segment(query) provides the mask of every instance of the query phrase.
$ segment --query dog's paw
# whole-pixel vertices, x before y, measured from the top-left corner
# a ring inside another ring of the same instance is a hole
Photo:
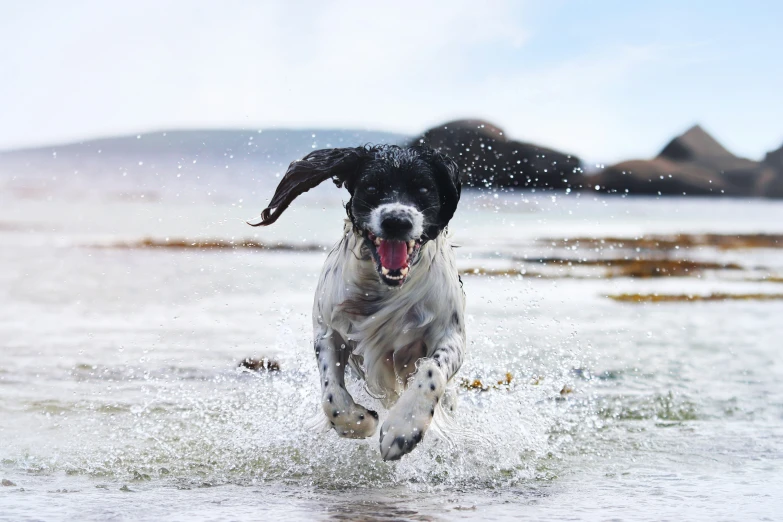
[[[383,460],[388,461],[398,460],[404,455],[410,452],[423,438],[426,427],[418,425],[414,422],[396,421],[390,419],[381,427],[380,438],[380,452]]]
[[[331,393],[326,394],[322,403],[324,412],[331,426],[340,437],[357,439],[370,437],[376,432],[378,424],[378,413],[367,409],[360,405],[354,403],[346,391],[338,397]]]
[[[384,423],[380,432],[380,452],[383,459],[387,461],[400,459],[404,455],[408,453],[422,440],[425,433],[429,427],[435,412],[435,408],[445,389],[445,378],[439,370],[432,368],[419,368],[413,381],[390,412],[388,419]]]

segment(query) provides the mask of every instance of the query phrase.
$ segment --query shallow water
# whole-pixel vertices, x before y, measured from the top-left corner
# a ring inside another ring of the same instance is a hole
[[[140,238],[253,238],[268,243],[331,245],[340,233],[342,216],[337,192],[315,191],[268,230],[249,229],[242,220],[253,216],[264,201],[239,197],[119,201],[97,195],[23,199],[0,194],[0,476],[16,485],[0,487],[0,519],[98,519],[245,520],[267,514],[279,520],[612,519],[777,519],[783,508],[783,368],[780,362],[783,300],[630,305],[605,298],[611,293],[783,292],[783,285],[748,279],[783,274],[783,248],[724,251],[701,247],[688,257],[735,262],[748,269],[739,275],[717,271],[690,278],[598,279],[462,276],[468,301],[469,352],[459,376],[492,384],[512,373],[512,382],[484,392],[458,388],[458,412],[399,463],[384,463],[378,458],[377,438],[352,442],[318,430],[318,387],[310,340],[310,302],[324,253],[235,250],[95,248]],[[461,268],[519,266],[513,258],[597,254],[554,246],[536,239],[680,232],[783,232],[783,205],[765,201],[603,198],[586,195],[505,194],[497,197],[467,193],[452,227]],[[281,363],[281,373],[253,373],[235,368],[245,356],[273,357]],[[351,390],[367,404],[384,411],[353,382]]]

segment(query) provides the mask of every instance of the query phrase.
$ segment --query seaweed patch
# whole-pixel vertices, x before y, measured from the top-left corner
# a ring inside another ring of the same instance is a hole
[[[726,263],[683,259],[663,258],[645,259],[637,257],[633,258],[584,259],[548,258],[517,260],[536,265],[561,267],[567,269],[566,273],[551,271],[547,273],[519,268],[491,268],[479,267],[463,269],[459,273],[466,276],[517,277],[544,279],[596,279],[637,278],[641,279],[665,277],[697,277],[706,270],[721,271],[727,270],[738,271],[745,269],[736,263]],[[578,267],[595,268],[604,270],[589,273],[574,273],[573,269]]]
[[[507,389],[512,384],[513,376],[510,372],[506,372],[504,378],[500,380],[498,380],[496,384],[491,383],[485,384],[479,378],[474,379],[462,378],[459,384],[460,387],[467,390],[487,391],[491,389]]]
[[[266,358],[245,358],[238,364],[238,368],[243,368],[252,371],[261,372],[265,371],[270,372],[280,372],[280,365],[278,361]]]
[[[598,238],[580,237],[568,239],[540,239],[539,242],[561,247],[579,247],[588,249],[605,248],[612,248],[650,250],[672,250],[680,248],[713,247],[722,250],[749,249],[758,248],[783,248],[783,234],[685,234],[669,235],[650,235],[631,238],[613,237]]]
[[[189,239],[180,238],[176,239],[161,239],[148,237],[133,241],[123,241],[105,244],[89,245],[93,248],[120,249],[168,249],[179,250],[186,249],[209,250],[236,249],[248,249],[274,251],[294,251],[301,252],[324,251],[326,247],[315,244],[301,244],[279,243],[271,244],[263,243],[253,240]]]
[[[750,294],[740,294],[714,293],[705,295],[691,294],[633,294],[626,293],[622,294],[613,294],[607,295],[607,297],[618,302],[639,303],[655,303],[686,302],[715,301],[730,301],[734,300],[741,301],[760,301],[783,300],[783,294],[756,293]]]

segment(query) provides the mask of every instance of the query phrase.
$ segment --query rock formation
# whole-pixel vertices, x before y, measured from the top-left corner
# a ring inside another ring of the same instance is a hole
[[[429,129],[421,136],[412,140],[413,144],[425,144],[450,155],[459,165],[463,182],[466,186],[481,187],[508,187],[565,189],[581,187],[584,181],[580,161],[577,157],[536,145],[509,139],[501,129],[490,123],[480,120],[457,120]]]
[[[625,161],[606,168],[599,174],[590,178],[590,185],[599,186],[600,190],[615,193],[662,195],[694,195],[761,196],[775,197],[773,192],[781,196],[783,191],[783,169],[780,164],[783,154],[778,151],[768,154],[766,162],[758,162],[736,156],[726,149],[703,129],[697,125],[669,142],[655,159]]]

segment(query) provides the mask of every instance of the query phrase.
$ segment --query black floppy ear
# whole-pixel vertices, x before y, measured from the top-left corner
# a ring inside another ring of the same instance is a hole
[[[370,155],[370,149],[366,147],[344,148],[324,149],[311,152],[301,160],[294,161],[289,166],[283,178],[280,182],[268,207],[263,210],[260,216],[261,221],[254,223],[248,223],[252,226],[266,226],[275,222],[296,197],[316,186],[327,179],[332,178],[338,187],[345,185],[351,192],[353,184],[353,179],[361,164]]]
[[[436,175],[441,201],[441,209],[439,217],[440,225],[441,229],[445,228],[455,213],[461,194],[461,182],[458,165],[455,161],[448,156],[439,152],[430,149],[429,154],[429,161]]]

